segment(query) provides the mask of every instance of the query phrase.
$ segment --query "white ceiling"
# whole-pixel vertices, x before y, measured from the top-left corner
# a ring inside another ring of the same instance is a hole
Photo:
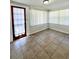
[[[28,5],[33,8],[39,9],[50,10],[62,9],[70,7],[69,6],[69,1],[67,0],[54,0],[54,3],[53,0],[51,0],[51,1],[48,5],[44,5],[43,2],[43,0],[13,0],[11,1],[16,2]]]

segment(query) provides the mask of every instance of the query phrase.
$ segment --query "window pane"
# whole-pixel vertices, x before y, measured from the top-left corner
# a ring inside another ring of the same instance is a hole
[[[15,24],[24,24],[24,17],[23,17],[20,15],[14,15],[14,20],[15,18],[14,23]]]
[[[58,11],[51,11],[53,12],[49,12],[49,23],[59,24],[58,23]]]
[[[23,15],[24,13],[24,9],[18,8],[13,8],[14,11],[12,12],[15,14]]]
[[[43,24],[47,23],[47,12],[46,11],[34,10],[30,10],[30,25],[32,26],[36,25]]]
[[[69,25],[69,13],[68,9],[66,9],[64,10],[52,11],[49,12],[49,23],[58,24],[65,25]]]
[[[22,25],[18,26],[15,26],[15,35],[17,36],[22,34],[25,33],[24,26]]]
[[[24,24],[24,9],[18,8],[13,8],[14,21],[14,28],[15,36],[18,36],[24,33],[25,33],[24,27],[25,29]]]
[[[14,24],[19,24],[24,23],[24,13],[23,15],[24,10],[22,9],[17,8],[13,8],[14,12]]]
[[[65,25],[69,25],[69,14],[68,9],[66,10],[60,10],[60,23],[58,24]]]

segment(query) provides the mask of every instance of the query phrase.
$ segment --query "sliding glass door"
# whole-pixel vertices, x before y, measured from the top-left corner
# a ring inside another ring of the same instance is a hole
[[[21,7],[13,6],[11,6],[12,16],[12,21],[13,33],[14,40],[21,38],[25,36],[26,36],[26,17],[25,13],[26,15],[25,8]]]

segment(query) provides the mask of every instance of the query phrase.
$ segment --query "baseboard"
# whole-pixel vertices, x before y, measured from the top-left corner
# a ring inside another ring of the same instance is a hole
[[[49,29],[62,33],[70,35],[68,34],[70,33],[62,32],[64,31],[60,31],[53,29],[49,28]]]
[[[36,34],[45,30],[49,29],[50,28],[45,28],[47,29],[44,29],[34,33],[31,33],[30,36]]]

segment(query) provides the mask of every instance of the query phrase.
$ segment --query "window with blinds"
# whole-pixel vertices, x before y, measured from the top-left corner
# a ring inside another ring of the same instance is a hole
[[[68,9],[64,10],[60,10],[59,13],[59,18],[60,16],[59,21],[60,19],[59,24],[64,25],[69,25],[69,13]]]
[[[47,12],[45,11],[35,10],[31,9],[33,10],[30,10],[30,25],[32,26],[36,25],[43,24],[47,23]]]
[[[69,10],[68,9],[64,9],[64,10],[51,11],[49,13],[49,23],[57,24],[64,25],[69,25]]]
[[[59,24],[58,23],[58,19],[59,15],[58,17],[58,11],[54,11],[52,12],[53,11],[49,12],[49,23]]]

